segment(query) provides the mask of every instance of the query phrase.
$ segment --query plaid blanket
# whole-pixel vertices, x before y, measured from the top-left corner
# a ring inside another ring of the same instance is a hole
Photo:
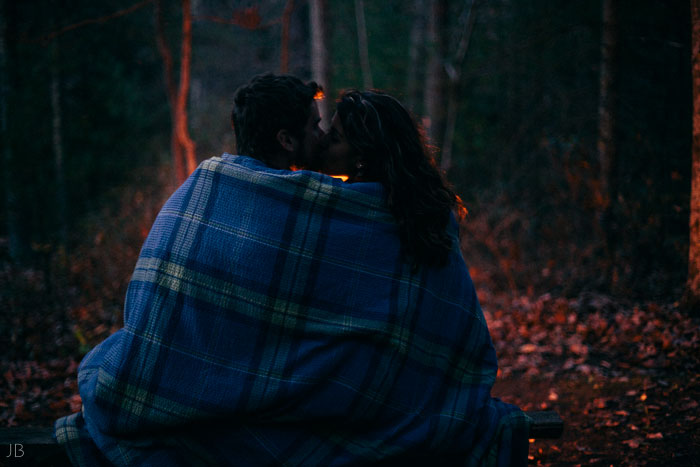
[[[226,155],[205,161],[165,204],[145,241],[127,292],[123,328],[93,349],[83,360],[77,373],[83,410],[55,422],[56,440],[65,446],[75,465],[362,465],[375,462],[518,465],[527,463],[527,418],[518,408],[489,397],[498,366],[489,333],[457,241],[447,267],[413,269],[402,260],[396,225],[384,202],[381,185],[373,183],[348,184],[315,172],[274,170],[249,157]],[[456,239],[457,226],[453,219],[450,228]]]

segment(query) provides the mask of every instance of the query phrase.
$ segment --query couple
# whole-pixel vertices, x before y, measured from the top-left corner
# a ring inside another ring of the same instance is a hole
[[[85,356],[77,373],[83,411],[56,421],[56,439],[65,446],[74,464],[85,465],[463,465],[526,465],[528,418],[518,409],[489,396],[496,374],[496,356],[472,283],[459,250],[457,225],[450,211],[458,202],[431,162],[414,122],[399,102],[384,93],[351,91],[341,95],[329,133],[321,132],[314,98],[321,90],[294,77],[258,75],[236,92],[232,116],[239,156],[226,154],[204,161],[164,205],[143,246],[125,298],[124,326]],[[349,177],[347,183],[319,172]]]

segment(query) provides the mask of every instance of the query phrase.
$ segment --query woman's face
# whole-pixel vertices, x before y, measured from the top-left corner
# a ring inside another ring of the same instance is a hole
[[[352,179],[357,170],[355,166],[358,158],[354,150],[347,140],[345,136],[340,118],[336,112],[332,119],[331,125],[330,129],[326,135],[320,157],[320,166],[319,171],[330,175],[346,175]]]

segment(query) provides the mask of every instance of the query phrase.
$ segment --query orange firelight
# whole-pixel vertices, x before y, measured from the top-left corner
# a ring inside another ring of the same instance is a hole
[[[349,176],[341,174],[342,175],[330,175],[331,177],[342,180],[344,182],[346,182],[349,178]],[[295,165],[291,165],[289,170],[294,171],[303,170],[303,168]]]
[[[457,206],[457,212],[458,220],[462,221],[465,220],[468,214],[468,211],[461,198],[457,195],[456,194]]]
[[[314,96],[314,100],[320,100],[324,98],[325,96],[325,95],[322,89],[319,88]]]

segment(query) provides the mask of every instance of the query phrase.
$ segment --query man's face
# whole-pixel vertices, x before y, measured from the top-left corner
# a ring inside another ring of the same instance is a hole
[[[345,136],[343,126],[339,116],[336,112],[332,119],[331,126],[328,132],[322,142],[322,149],[319,155],[317,164],[313,169],[329,175],[345,175],[352,178],[356,170],[355,164],[358,160],[357,155]]]
[[[303,138],[300,145],[299,152],[296,157],[299,166],[313,170],[317,159],[321,149],[321,144],[325,134],[319,125],[321,119],[315,99],[310,105],[309,117],[304,127]]]

